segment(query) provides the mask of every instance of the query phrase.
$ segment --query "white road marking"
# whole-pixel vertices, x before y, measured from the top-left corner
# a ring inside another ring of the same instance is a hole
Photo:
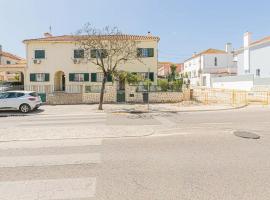
[[[57,200],[64,199],[68,200],[84,198],[90,198],[95,196],[96,184],[96,178],[74,178],[70,179],[61,179],[39,180],[24,181],[4,182],[0,182],[0,188],[1,200]]]
[[[14,156],[6,157],[0,157],[0,167],[19,167],[40,166],[54,166],[65,165],[86,164],[94,164],[99,163],[101,162],[101,158],[99,153],[89,153],[85,154],[72,154],[52,155],[31,156],[20,156],[12,157]]]
[[[18,141],[4,142],[0,142],[0,150],[14,149],[27,148],[25,149],[39,148],[58,147],[65,147],[84,146],[94,146],[103,144],[101,139],[66,139],[64,140],[47,140],[27,141]]]

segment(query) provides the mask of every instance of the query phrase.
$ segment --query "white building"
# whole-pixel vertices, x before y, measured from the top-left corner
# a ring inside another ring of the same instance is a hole
[[[218,77],[231,75],[235,75],[237,71],[236,64],[233,59],[234,59],[232,50],[232,46],[229,42],[226,46],[226,50],[209,49],[202,52],[198,54],[195,54],[184,62],[184,76],[189,78],[191,86],[204,86],[211,87],[211,77]]]
[[[256,41],[252,41],[252,35],[249,31],[244,34],[243,41],[243,47],[236,51],[236,55],[238,70],[238,75],[255,75],[253,76],[258,77],[265,78],[270,77],[270,37],[267,37]]]

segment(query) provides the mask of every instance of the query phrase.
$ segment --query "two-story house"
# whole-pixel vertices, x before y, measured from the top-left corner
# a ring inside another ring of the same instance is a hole
[[[226,46],[226,50],[210,49],[200,52],[202,53],[195,54],[184,62],[184,67],[183,76],[189,79],[190,85],[195,86],[204,86],[211,87],[211,78],[213,77],[222,76],[235,75],[237,70],[236,68],[236,64],[233,59],[233,54],[231,44],[228,43]]]
[[[270,56],[269,58],[270,52],[270,38],[269,36],[255,41],[252,41],[252,35],[249,31],[244,34],[243,41],[243,47],[236,51],[236,57],[238,68],[238,75],[254,75],[255,77],[268,78],[270,77]]]
[[[18,65],[21,65],[25,63],[25,60],[15,55],[8,52],[3,51],[1,44],[0,47],[0,81],[19,81],[23,80],[23,75],[19,72],[21,71],[16,71],[16,69],[14,71],[14,65],[17,69]]]
[[[23,41],[26,47],[27,73],[25,77],[25,85],[36,90],[42,90],[51,93],[62,91],[67,93],[82,92],[81,89],[85,89],[86,86],[94,86],[101,85],[102,78],[103,75],[101,71],[97,66],[90,62],[86,62],[82,61],[82,57],[84,54],[83,50],[78,48],[76,36],[69,35],[59,36],[53,36],[50,34],[46,33],[43,38],[29,39]],[[152,81],[156,82],[157,76],[158,61],[157,56],[159,37],[148,35],[143,36],[135,35],[120,35],[126,39],[138,41],[138,48],[141,53],[141,61],[131,61],[119,66],[118,70],[140,74],[144,77],[150,77]],[[115,81],[114,84],[120,84]],[[112,79],[107,81],[112,82]],[[149,76],[148,75],[148,71],[150,71]]]

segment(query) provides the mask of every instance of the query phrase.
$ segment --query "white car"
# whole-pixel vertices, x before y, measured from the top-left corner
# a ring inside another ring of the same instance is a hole
[[[41,99],[37,93],[33,91],[8,91],[6,92],[1,92],[0,95],[0,110],[18,110],[22,112],[23,113],[27,113],[40,107],[42,103]]]

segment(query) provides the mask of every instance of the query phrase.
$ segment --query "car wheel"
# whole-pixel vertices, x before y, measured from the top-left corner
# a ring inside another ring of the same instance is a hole
[[[22,113],[26,113],[30,112],[31,109],[29,105],[27,104],[22,104],[19,109]]]

